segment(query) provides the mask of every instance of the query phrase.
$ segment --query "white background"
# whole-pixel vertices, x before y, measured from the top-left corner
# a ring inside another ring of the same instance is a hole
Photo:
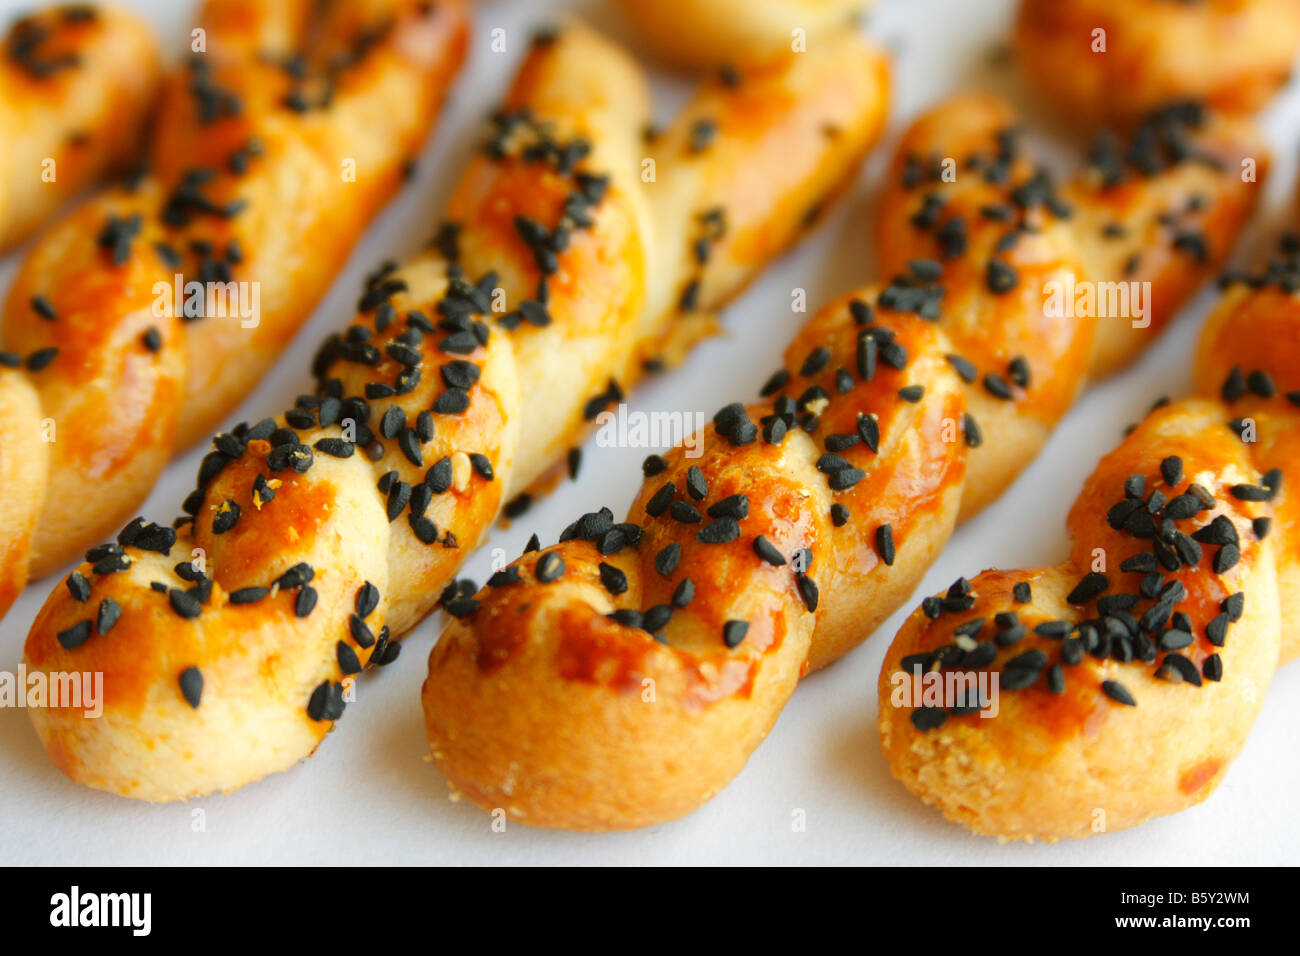
[[[0,709],[0,863],[525,863],[645,863],[1126,864],[1295,863],[1300,855],[1300,829],[1294,810],[1300,779],[1295,729],[1300,723],[1300,665],[1278,674],[1252,738],[1215,796],[1195,809],[1124,832],[1058,845],[999,844],[947,823],[891,779],[875,731],[877,674],[886,645],[906,614],[906,608],[845,661],[803,682],[769,738],[730,787],[687,819],[637,832],[596,836],[533,830],[512,823],[504,833],[492,832],[489,817],[466,803],[452,803],[440,774],[427,762],[419,696],[427,655],[444,622],[438,614],[410,634],[397,664],[361,679],[357,701],[312,760],[232,794],[169,805],[146,805],[72,785],[48,762],[22,710]],[[684,365],[632,396],[632,408],[712,412],[727,401],[752,398],[803,317],[790,314],[790,289],[805,287],[812,306],[875,277],[868,225],[884,159],[915,112],[952,91],[985,85],[1025,101],[1029,95],[1015,65],[996,55],[1009,33],[1012,4],[995,0],[878,0],[866,29],[897,54],[893,115],[886,141],[872,156],[855,188],[804,244],[777,265],[724,315],[727,334],[701,346]],[[312,384],[306,370],[318,339],[348,322],[364,274],[384,258],[406,256],[431,235],[455,176],[479,137],[480,122],[505,87],[531,28],[574,6],[616,34],[624,29],[602,3],[514,2],[478,3],[472,52],[415,178],[365,236],[325,301],[265,382],[229,417],[229,424],[279,411]],[[1041,457],[994,507],[958,531],[922,584],[917,598],[990,566],[1013,568],[1055,562],[1064,552],[1064,516],[1088,471],[1156,397],[1187,392],[1193,342],[1214,293],[1206,291],[1138,364],[1087,394],[1062,423]],[[592,441],[578,483],[564,485],[507,531],[497,530],[463,572],[482,582],[495,546],[514,558],[534,529],[549,543],[574,516],[603,501],[621,515],[639,486],[641,450],[597,448]],[[1276,154],[1268,204],[1242,248],[1259,250],[1262,237],[1294,221],[1290,206],[1300,119],[1300,90],[1287,89],[1264,118]],[[57,577],[32,585],[0,625],[0,668],[15,669],[29,623]],[[173,463],[141,512],[152,519],[169,520],[192,485],[202,448]],[[129,5],[148,10],[171,51],[184,50],[192,3],[136,0]],[[660,83],[665,117],[687,87],[675,79]],[[490,52],[489,31],[507,29],[508,52]],[[794,809],[807,811],[807,832],[791,832]],[[0,260],[0,291],[7,288],[15,264]],[[205,832],[191,827],[196,809],[204,811]],[[0,0],[5,22],[20,3]],[[1040,126],[1052,118],[1040,109],[1030,114]]]

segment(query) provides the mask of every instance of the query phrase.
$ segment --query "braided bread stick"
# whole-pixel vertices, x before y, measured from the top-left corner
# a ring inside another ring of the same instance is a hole
[[[687,66],[724,69],[761,64],[795,51],[801,52],[842,30],[870,5],[870,0],[765,0],[761,4],[745,0],[657,0],[653,4],[640,0],[618,0],[626,17],[634,24],[638,36],[660,57]]]
[[[1300,5],[1292,0],[1089,0],[1022,0],[1014,34],[1016,53],[1033,83],[1072,117],[1094,122],[1105,119],[1129,123],[1172,99],[1196,98],[1217,111],[1256,113],[1289,80],[1300,45]]]
[[[1264,274],[1232,284],[1203,331],[1194,367],[1195,397],[1154,409],[1092,473],[1069,513],[1070,556],[1057,566],[1017,571],[988,570],[923,603],[895,638],[881,668],[879,729],[890,769],[912,792],[976,833],[1015,839],[1056,839],[1116,830],[1195,805],[1212,794],[1244,744],[1277,664],[1300,654],[1300,587],[1295,496],[1285,489],[1300,460],[1300,305],[1294,292],[1300,246],[1293,236]],[[968,697],[906,694],[930,672],[933,686],[969,684]]]
[[[356,672],[397,656],[396,638],[432,610],[452,575],[513,493],[531,485],[637,375],[685,311],[715,309],[801,234],[808,211],[843,187],[882,128],[888,96],[886,61],[851,34],[810,53],[706,86],[673,127],[649,146],[659,179],[641,185],[648,97],[642,72],[624,52],[577,23],[535,41],[481,151],[461,176],[433,247],[403,267],[374,274],[353,325],[327,340],[315,360],[320,389],[284,415],[217,436],[177,531],[132,521],[114,544],[100,546],[48,599],[25,642],[28,671],[103,670],[104,715],[89,721],[76,709],[34,711],[35,728],[56,765],[77,782],[133,797],[160,801],[238,787],[310,755],[341,714]],[[707,116],[715,134],[704,144],[698,132]]]
[[[17,20],[0,42],[0,186],[0,253],[24,239],[64,203],[102,176],[136,158],[141,134],[157,91],[159,75],[155,42],[146,27],[133,16],[112,7],[81,4],[56,6]]]
[[[150,175],[88,201],[48,229],[23,262],[5,305],[0,373],[6,408],[20,415],[0,423],[0,468],[21,472],[16,487],[27,493],[8,495],[0,573],[11,595],[28,576],[44,576],[122,523],[152,487],[170,457],[210,431],[234,403],[257,383],[329,285],[367,223],[401,182],[403,166],[425,138],[465,46],[467,17],[460,4],[391,0],[331,5],[321,19],[312,0],[209,0],[199,17],[207,47],[167,78],[153,132]],[[33,435],[46,448],[32,455]]]
[[[1010,109],[996,99],[968,94],[947,102],[918,120],[905,137],[878,209],[877,246],[885,263],[907,263],[893,281],[832,301],[798,333],[758,405],[727,405],[692,443],[646,461],[644,485],[621,526],[607,509],[582,516],[553,547],[525,555],[470,599],[458,594],[446,608],[457,617],[430,655],[423,700],[432,757],[453,788],[477,804],[534,825],[593,830],[645,826],[690,812],[728,783],[771,727],[800,676],[847,653],[905,600],[959,519],[995,497],[1034,454],[1092,369],[1105,371],[1133,346],[1095,348],[1098,320],[1086,315],[1049,316],[1044,298],[1049,282],[1086,281],[1089,264],[1130,259],[1134,245],[1152,247],[1131,270],[1155,284],[1151,325],[1156,330],[1222,258],[1254,202],[1256,188],[1239,180],[1238,155],[1260,155],[1245,127],[1179,111],[1158,115],[1138,135],[1145,147],[1111,170],[1105,149],[1070,191],[1072,210],[1017,145]],[[1097,221],[1113,222],[1114,252],[1091,250]],[[1204,241],[1172,257],[1181,230],[1194,230]],[[944,157],[955,160],[956,180],[944,181]]]

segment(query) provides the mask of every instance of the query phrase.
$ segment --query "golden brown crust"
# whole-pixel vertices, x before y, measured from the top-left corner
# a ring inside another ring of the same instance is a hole
[[[987,571],[959,587],[964,603],[929,599],[894,639],[881,671],[879,725],[886,756],[894,775],[922,799],[977,833],[1015,839],[1078,837],[1118,829],[1197,804],[1212,794],[1247,739],[1275,667],[1300,653],[1300,513],[1290,482],[1300,458],[1300,297],[1292,288],[1300,247],[1289,235],[1262,272],[1229,274],[1221,300],[1202,331],[1194,366],[1195,397],[1156,409],[1101,462],[1070,511],[1071,557],[1058,566],[1020,571]],[[916,702],[896,692],[914,669],[952,679],[997,674],[1004,687],[994,719],[952,712],[951,701]],[[1105,692],[1102,681],[1119,681],[1136,706]],[[954,639],[954,632],[975,617],[995,623]],[[1040,654],[1031,673],[1013,663],[1027,652]],[[1034,630],[1043,621],[1065,622],[1055,635]],[[1015,641],[997,639],[1017,626],[1030,631]],[[1068,595],[1090,577],[1096,593]],[[1015,597],[1016,583],[1032,590]]]
[[[346,330],[327,339],[313,363],[319,390],[285,414],[217,436],[177,534],[133,521],[115,546],[98,549],[51,595],[27,639],[28,670],[91,664],[107,671],[105,716],[90,721],[74,710],[47,708],[32,715],[52,759],[74,780],[117,793],[158,801],[240,786],[308,755],[341,714],[352,672],[396,657],[394,639],[442,602],[453,605],[463,588],[446,584],[511,495],[532,483],[639,371],[609,384],[633,358],[652,353],[669,328],[692,312],[715,309],[796,237],[789,209],[834,193],[853,172],[882,126],[886,99],[879,56],[853,36],[753,77],[761,102],[734,91],[706,90],[700,99],[717,122],[716,141],[686,151],[670,136],[654,152],[661,178],[644,184],[637,177],[649,104],[643,74],[627,54],[577,23],[532,47],[481,152],[470,161],[448,205],[449,220],[428,253],[372,275],[359,314]],[[717,256],[689,257],[715,184],[750,161],[767,171],[762,190],[739,213],[739,237],[714,236]],[[780,166],[769,142],[810,117],[841,124],[838,137],[819,137]],[[187,703],[180,675],[191,666],[203,677],[201,698]],[[110,597],[123,610],[107,634],[98,627],[99,606]],[[685,304],[680,290],[698,279],[698,296]],[[288,571],[274,595],[241,589],[269,587]]]
[[[1119,5],[1108,0],[1022,0],[1015,32],[1016,50],[1034,86],[1047,92],[1070,116],[1091,123],[1103,120],[1130,122],[1173,99],[1195,99],[1223,112],[1253,112],[1261,109],[1289,78],[1300,42],[1300,6],[1289,0],[1127,0]]]
[[[860,642],[909,595],[959,518],[996,496],[1034,454],[1079,389],[1091,363],[1096,316],[1049,312],[1046,284],[1090,282],[1078,232],[1096,224],[1072,210],[1016,143],[1011,112],[996,99],[968,94],[935,107],[905,134],[878,209],[875,243],[890,281],[829,303],[797,334],[759,404],[727,406],[694,442],[647,462],[646,483],[621,526],[607,509],[579,518],[553,549],[523,557],[472,598],[459,593],[447,608],[459,619],[432,652],[423,697],[432,757],[454,788],[479,805],[535,825],[597,830],[644,826],[686,813],[724,787],[771,726],[801,673],[828,664]],[[1184,268],[1152,268],[1162,308],[1172,310],[1222,257],[1255,195],[1232,171],[1214,170],[1204,178],[1206,253]],[[1147,222],[1188,172],[1161,151],[1122,201],[1092,187],[1120,223]],[[1183,146],[1199,143],[1200,114],[1160,117]]]
[[[22,263],[3,313],[6,348],[25,357],[57,348],[52,360],[26,371],[41,399],[38,420],[51,420],[59,438],[51,444],[47,490],[30,502],[39,512],[29,570],[39,578],[120,525],[150,489],[170,457],[204,435],[258,381],[324,293],[368,221],[398,186],[404,164],[420,148],[463,53],[468,17],[458,2],[424,5],[403,0],[339,6],[312,29],[312,41],[299,59],[311,4],[256,5],[238,0],[211,0],[200,14],[207,48],[166,78],[152,137],[149,176],[93,198],[51,226]],[[34,306],[38,300],[53,310],[51,319]],[[189,282],[208,283],[193,294]]]
[[[742,0],[618,0],[627,18],[632,22],[638,35],[657,55],[673,63],[698,68],[744,67],[776,60],[789,53],[814,49],[818,42],[846,28],[870,5],[871,0],[765,0],[761,3]]]
[[[1267,501],[1242,500],[1235,488],[1267,484],[1252,448],[1226,428],[1227,409],[1216,401],[1187,400],[1152,413],[1093,473],[1070,513],[1071,557],[1060,566],[1022,571],[988,571],[957,587],[961,598],[929,599],[893,641],[881,671],[879,727],[886,757],[895,776],[921,798],[976,833],[1012,839],[1056,839],[1116,830],[1192,806],[1211,794],[1246,740],[1277,662],[1280,629],[1275,535],[1260,536],[1255,521],[1272,513]],[[916,698],[917,680],[985,679],[992,672],[1001,682],[989,690],[995,713],[953,712],[954,698]],[[1031,588],[1028,596],[1013,593],[1016,584]]]
[[[16,21],[0,41],[0,167],[0,253],[26,238],[63,204],[109,172],[137,158],[142,133],[157,94],[159,68],[156,45],[149,31],[135,16],[113,7],[69,4],[49,8]]]

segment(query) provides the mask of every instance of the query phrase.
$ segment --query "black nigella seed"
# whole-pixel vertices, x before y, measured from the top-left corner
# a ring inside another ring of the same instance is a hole
[[[1103,574],[1096,572],[1089,572],[1079,582],[1066,598],[1069,603],[1077,605],[1085,604],[1097,597],[1109,586],[1108,578]]]
[[[686,479],[686,488],[691,497],[698,501],[704,500],[708,492],[708,485],[702,471],[697,466],[691,465],[687,472]]]
[[[162,341],[160,331],[155,327],[151,326],[141,335],[141,342],[146,349],[151,352],[156,353],[160,351],[162,347]]]
[[[1047,682],[1049,690],[1054,694],[1058,695],[1064,693],[1066,686],[1064,671],[1059,662],[1054,664],[1049,668]]]
[[[1276,386],[1271,376],[1265,370],[1254,370],[1247,376],[1246,383],[1251,392],[1258,396],[1265,398],[1273,398],[1276,394]]]
[[[1238,563],[1240,559],[1240,552],[1238,546],[1234,544],[1224,544],[1215,554],[1212,565],[1215,574],[1224,574]]]
[[[316,450],[331,457],[343,459],[352,457],[355,451],[355,447],[353,443],[340,438],[326,437],[318,440],[313,446]]]
[[[672,501],[669,510],[669,514],[675,520],[682,523],[699,523],[702,519],[702,513],[693,505],[685,500]]]
[[[181,693],[186,702],[195,710],[200,706],[203,688],[203,678],[200,670],[196,667],[191,666],[183,670],[179,676],[178,682]]]
[[[910,385],[900,388],[897,394],[901,400],[911,403],[917,403],[924,397],[924,386],[920,385]]]
[[[1257,539],[1262,541],[1267,535],[1271,527],[1271,518],[1266,516],[1263,516],[1252,519],[1252,529]]]
[[[197,618],[201,612],[201,603],[197,597],[188,591],[173,587],[168,593],[170,604],[175,613],[182,618],[189,619]]]
[[[723,627],[723,640],[725,645],[729,648],[735,648],[744,640],[749,626],[748,622],[740,620],[728,620]]]
[[[709,517],[716,518],[728,516],[741,520],[749,515],[749,503],[748,496],[742,493],[738,493],[726,497],[716,502],[708,508],[706,512]]]
[[[830,509],[830,515],[832,523],[835,527],[841,527],[849,521],[851,515],[848,509],[843,505],[839,503],[833,503]]]
[[[1136,706],[1136,701],[1130,692],[1124,685],[1117,681],[1111,680],[1107,680],[1102,682],[1101,686],[1103,691],[1108,697],[1117,702],[1129,706]]]
[[[1030,374],[1028,362],[1023,356],[1016,356],[1008,363],[1008,376],[1013,383],[1023,388],[1027,388],[1030,383]]]
[[[1219,654],[1215,653],[1208,656],[1204,661],[1202,671],[1206,679],[1217,682],[1222,680],[1223,672],[1223,667],[1222,660]]]
[[[685,578],[678,585],[675,589],[672,598],[673,607],[684,608],[693,600],[695,593],[695,587],[691,579]]]
[[[1183,474],[1183,464],[1181,459],[1177,456],[1169,456],[1162,460],[1160,467],[1162,477],[1166,484],[1172,487],[1177,486],[1181,482]]]
[[[672,503],[676,493],[675,485],[670,481],[664,484],[647,502],[645,507],[646,513],[652,517],[657,517],[667,510]]]
[[[978,372],[976,367],[973,363],[961,356],[954,353],[949,353],[946,357],[948,361],[956,371],[959,376],[965,383],[969,384],[974,382],[978,376]]]
[[[834,491],[845,490],[852,487],[864,479],[866,475],[863,470],[851,467],[845,467],[828,474],[828,484]]]
[[[1246,484],[1236,484],[1231,487],[1230,491],[1233,496],[1239,500],[1246,501],[1264,501],[1268,500],[1272,497],[1272,493],[1267,488]]]
[[[287,569],[274,581],[281,589],[286,590],[295,589],[311,581],[314,577],[314,569],[305,562],[300,562]]]
[[[406,417],[401,408],[392,404],[384,414],[380,422],[379,430],[383,437],[390,440],[396,438],[406,424]]]
[[[860,414],[857,420],[857,431],[863,442],[873,453],[878,453],[880,437],[878,420],[874,416],[866,414]]]
[[[304,586],[299,590],[294,603],[294,608],[296,616],[303,618],[309,615],[316,605],[318,596],[316,590],[309,586]]]
[[[598,567],[599,576],[602,584],[606,591],[612,595],[618,595],[626,592],[628,588],[628,581],[623,571],[615,566],[602,561]]]
[[[753,548],[760,559],[773,566],[781,566],[786,564],[786,559],[776,547],[766,537],[759,535],[754,539]]]
[[[474,471],[485,480],[490,481],[494,480],[494,470],[490,460],[484,455],[480,453],[470,453],[468,457]]]
[[[414,430],[407,428],[403,428],[398,439],[399,447],[407,459],[417,467],[423,467],[423,458],[422,451],[418,436]]]
[[[669,605],[658,604],[649,608],[642,616],[641,628],[654,636],[671,621],[673,610]]]
[[[740,535],[739,523],[733,517],[725,516],[713,521],[703,527],[697,534],[697,540],[706,544],[721,544],[736,540]]]
[[[349,631],[355,642],[362,648],[368,648],[374,645],[376,641],[372,631],[360,616],[354,614],[349,616]]]
[[[470,402],[468,393],[461,388],[449,387],[436,398],[431,409],[437,414],[461,414],[469,408]]]
[[[261,600],[270,594],[270,588],[258,586],[250,586],[241,588],[229,593],[229,603],[236,605],[248,604]]]
[[[706,117],[697,120],[690,126],[688,148],[689,152],[697,154],[706,150],[713,142],[718,132],[718,127],[716,121]]]
[[[1011,388],[1003,378],[993,373],[989,373],[984,376],[983,383],[984,387],[990,394],[999,399],[1004,400],[1010,400],[1014,398],[1014,394]]]
[[[98,608],[96,620],[96,629],[100,635],[106,634],[114,625],[120,617],[123,609],[112,597],[103,599]]]
[[[865,332],[858,336],[856,358],[858,377],[862,380],[868,382],[874,378],[878,355],[879,347],[875,338]]]
[[[966,444],[970,447],[979,447],[982,443],[982,434],[976,421],[972,415],[966,413],[964,417],[964,426],[963,430]]]
[[[53,321],[57,319],[57,312],[51,302],[43,295],[38,294],[31,297],[30,304],[32,309],[38,316],[47,321]]]
[[[1022,581],[1016,583],[1013,587],[1013,597],[1019,603],[1029,603],[1032,599],[1031,585],[1028,582]]]
[[[876,542],[876,548],[881,558],[888,567],[893,565],[896,553],[891,524],[887,523],[878,527],[875,534]]]
[[[681,548],[679,543],[671,542],[658,552],[654,560],[656,571],[663,576],[670,577],[676,569],[681,557]]]
[[[368,617],[375,609],[379,603],[380,595],[378,590],[374,585],[367,581],[358,590],[355,600],[355,613],[362,618]]]
[[[549,583],[559,578],[564,574],[566,567],[562,557],[556,552],[548,552],[539,559],[535,568],[535,576],[540,583]]]
[[[656,455],[650,455],[643,461],[642,468],[644,477],[652,477],[661,473],[667,468],[667,462],[662,456]]]
[[[336,658],[342,674],[346,676],[358,673],[363,669],[356,653],[349,645],[342,641],[338,641],[336,645]]]
[[[831,359],[831,350],[825,346],[818,346],[809,353],[801,367],[799,374],[804,377],[813,377],[825,369]]]
[[[26,361],[26,366],[30,371],[37,372],[42,370],[50,365],[57,356],[59,352],[58,347],[48,347],[34,352],[29,355]]]
[[[226,499],[222,506],[215,513],[212,524],[212,533],[217,534],[224,534],[233,528],[239,519],[241,512],[237,503],[230,499]]]
[[[58,643],[66,650],[72,650],[82,645],[90,638],[92,631],[92,622],[87,619],[81,621],[69,628],[58,632],[56,636]]]
[[[91,592],[91,586],[89,581],[79,572],[73,571],[66,580],[67,588],[74,599],[83,603],[88,600]]]
[[[442,494],[450,489],[453,481],[453,468],[449,457],[444,457],[428,469],[425,478],[425,484],[429,486],[435,494]]]
[[[1235,364],[1222,385],[1220,394],[1224,401],[1230,403],[1239,400],[1244,394],[1246,390],[1246,379],[1240,366]]]
[[[804,574],[796,574],[796,581],[797,587],[808,611],[815,612],[819,602],[819,591],[815,582]]]
[[[1004,294],[1014,289],[1018,282],[1018,274],[1014,268],[1003,260],[994,258],[989,260],[986,271],[986,283],[989,291],[995,294]]]
[[[915,728],[921,732],[926,732],[940,728],[946,722],[948,715],[943,709],[930,706],[922,706],[912,711],[910,719]]]

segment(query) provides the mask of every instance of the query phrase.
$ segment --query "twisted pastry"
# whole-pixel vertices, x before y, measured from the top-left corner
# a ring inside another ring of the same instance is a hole
[[[1015,49],[1032,82],[1070,115],[1094,122],[1105,119],[1129,123],[1171,99],[1194,97],[1216,110],[1249,113],[1259,110],[1289,80],[1300,43],[1300,5],[1291,0],[1127,0],[1119,4],[1106,0],[1022,0],[1014,34]]]
[[[1255,187],[1238,176],[1240,154],[1261,155],[1245,124],[1215,121],[1190,108],[1162,112],[1141,129],[1130,152],[1103,146],[1066,193],[1019,148],[1010,110],[997,99],[967,94],[920,118],[904,137],[878,209],[877,248],[893,281],[833,300],[797,334],[757,405],[726,405],[693,443],[644,462],[645,482],[623,525],[606,509],[580,517],[554,547],[526,554],[472,596],[453,588],[443,606],[457,618],[431,653],[423,700],[432,757],[453,788],[476,804],[529,824],[591,830],[644,826],[688,813],[727,784],[769,730],[800,676],[847,653],[906,599],[959,519],[993,499],[1033,456],[1089,375],[1105,373],[1137,347],[1139,336],[1101,329],[1128,320],[1047,314],[1048,283],[1128,277],[1153,284],[1148,340],[1223,257],[1255,201]]]
[[[79,710],[48,708],[32,714],[37,731],[56,765],[78,782],[132,797],[161,801],[240,786],[310,755],[342,713],[355,674],[397,656],[395,638],[432,610],[447,582],[513,493],[530,486],[633,381],[684,317],[716,308],[803,231],[809,215],[845,184],[883,124],[888,95],[886,62],[854,35],[842,35],[814,52],[707,85],[669,130],[647,147],[640,141],[649,106],[643,74],[627,55],[579,24],[537,38],[492,126],[489,140],[463,173],[433,247],[401,269],[386,267],[372,276],[353,325],[326,341],[315,361],[319,389],[285,414],[217,436],[176,531],[136,520],[56,588],[34,623],[24,654],[29,671],[95,670],[104,672],[104,715],[88,721]],[[642,186],[644,158],[657,158],[658,179]]]
[[[139,137],[156,94],[159,77],[156,46],[147,28],[134,17],[115,8],[78,4],[53,7],[17,20],[0,42],[0,139],[5,148],[0,154],[0,253],[27,237],[62,204],[114,168],[126,164],[137,155]]]
[[[1300,654],[1300,578],[1295,498],[1283,481],[1300,459],[1300,305],[1295,294],[1300,242],[1291,236],[1269,268],[1258,276],[1236,277],[1202,333],[1194,367],[1195,397],[1154,409],[1095,469],[1069,512],[1070,556],[1056,566],[1015,571],[989,570],[925,601],[896,637],[882,665],[879,728],[890,770],[914,793],[975,833],[1015,839],[1078,837],[1119,829],[1195,805],[1212,794],[1245,742],[1277,664]],[[919,698],[899,692],[929,672],[935,684],[971,679],[969,696]],[[996,694],[996,713],[980,715],[990,694]]]
[[[842,30],[870,5],[870,0],[765,0],[760,5],[746,0],[656,0],[655,4],[636,0],[618,0],[626,17],[634,24],[638,36],[660,57],[686,66],[727,69],[760,64],[793,52],[802,52]]]
[[[23,262],[5,305],[0,373],[0,403],[9,414],[0,426],[0,470],[16,473],[0,528],[0,613],[29,576],[44,576],[120,525],[151,488],[172,454],[207,434],[234,403],[258,381],[328,287],[365,225],[401,182],[404,166],[425,138],[464,49],[467,19],[461,4],[390,0],[328,5],[321,13],[313,0],[208,0],[199,19],[207,48],[168,76],[153,131],[150,174],[93,198],[48,229]],[[196,298],[187,283],[203,283]]]

